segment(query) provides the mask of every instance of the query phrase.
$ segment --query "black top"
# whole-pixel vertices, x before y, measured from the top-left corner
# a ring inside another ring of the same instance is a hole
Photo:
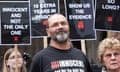
[[[87,59],[84,55],[80,50],[75,48],[71,48],[68,50],[60,50],[50,46],[49,47],[44,49],[37,53],[34,57],[31,65],[30,72],[92,72],[91,68],[90,67],[89,63]]]

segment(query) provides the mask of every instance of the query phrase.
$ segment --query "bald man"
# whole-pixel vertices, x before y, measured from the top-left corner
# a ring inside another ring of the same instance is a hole
[[[51,15],[48,19],[48,23],[47,26],[46,31],[48,35],[48,37],[50,37],[51,38],[50,43],[48,47],[49,48],[45,48],[37,53],[34,57],[32,61],[31,68],[30,67],[30,72],[92,72],[92,70],[91,69],[88,61],[84,54],[78,49],[73,47],[69,37],[69,35],[70,31],[69,33],[70,28],[67,20],[66,17],[61,14],[55,14]]]

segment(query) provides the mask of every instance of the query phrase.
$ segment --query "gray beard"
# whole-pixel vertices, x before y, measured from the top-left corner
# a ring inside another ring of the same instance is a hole
[[[58,34],[56,37],[56,41],[61,43],[67,41],[68,37],[68,34],[66,33],[62,34]]]

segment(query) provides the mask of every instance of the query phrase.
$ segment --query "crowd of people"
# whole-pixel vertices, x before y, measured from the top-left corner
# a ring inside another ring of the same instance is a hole
[[[43,50],[41,50],[35,54],[36,55],[32,58],[32,62],[30,66],[29,71],[26,67],[26,63],[24,59],[23,55],[18,49],[16,52],[14,48],[10,48],[6,51],[4,55],[3,66],[3,72],[39,72],[93,72],[93,70],[87,58],[82,51],[74,47],[74,44],[73,46],[69,36],[70,32],[69,30],[70,30],[69,24],[65,16],[59,13],[51,15],[48,19],[48,23],[46,27],[46,31],[48,35],[49,39],[50,37],[50,42],[47,48],[43,48]],[[114,38],[106,38],[100,42],[98,46],[98,52],[97,50],[98,56],[98,60],[100,63],[102,68],[100,72],[120,72],[120,42],[118,39]]]

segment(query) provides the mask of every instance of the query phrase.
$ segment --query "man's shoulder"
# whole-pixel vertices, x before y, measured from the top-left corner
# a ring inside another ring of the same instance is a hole
[[[45,48],[41,50],[36,53],[36,55],[43,55],[47,53],[48,49],[49,48]]]
[[[79,49],[77,48],[73,48],[72,51],[72,53],[83,56],[85,56],[83,52]]]
[[[82,51],[80,49],[76,48],[72,48],[74,52],[82,53]]]

